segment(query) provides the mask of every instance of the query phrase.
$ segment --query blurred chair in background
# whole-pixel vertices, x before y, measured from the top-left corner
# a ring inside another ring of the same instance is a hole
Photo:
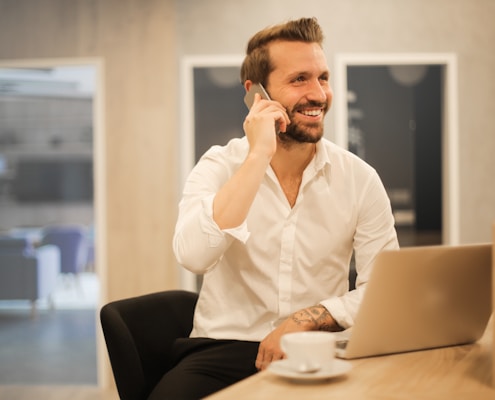
[[[60,268],[60,273],[68,277],[72,276],[75,280],[80,290],[81,289],[78,282],[79,274],[85,270],[88,251],[87,243],[85,227],[73,225],[59,225],[57,226],[49,226],[44,228],[41,241],[41,245],[56,245],[60,250],[61,259]]]
[[[85,266],[86,271],[91,272],[96,272],[95,257],[96,257],[95,250],[95,228],[93,224],[92,224],[88,227],[86,236],[87,240],[87,251],[86,268]]]
[[[32,316],[36,315],[36,301],[40,299],[48,299],[51,307],[54,308],[52,295],[57,285],[57,282],[60,271],[60,250],[55,245],[44,245],[34,249],[28,239],[24,238],[15,238],[7,236],[0,236],[0,300],[29,300],[31,304]]]

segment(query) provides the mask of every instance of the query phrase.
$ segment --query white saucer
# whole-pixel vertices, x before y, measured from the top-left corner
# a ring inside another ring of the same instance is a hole
[[[277,375],[282,377],[307,381],[327,379],[343,375],[347,373],[352,368],[351,363],[339,359],[335,359],[330,363],[319,370],[315,372],[307,373],[303,373],[295,371],[289,366],[287,358],[282,360],[274,361],[268,366],[268,370]]]

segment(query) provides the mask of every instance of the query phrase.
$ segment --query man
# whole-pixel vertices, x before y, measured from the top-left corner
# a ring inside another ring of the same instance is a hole
[[[377,252],[398,247],[389,200],[376,172],[360,159],[323,138],[323,121],[332,101],[328,67],[322,47],[323,35],[315,18],[304,18],[262,30],[250,40],[241,72],[242,83],[248,92],[256,82],[263,84],[272,100],[262,99],[258,93],[243,125],[246,137],[232,140],[224,147],[214,146],[199,161],[186,182],[174,238],[174,251],[179,262],[193,272],[205,275],[195,313],[192,337],[176,342],[177,364],[161,381],[151,398],[168,395],[172,398],[200,398],[267,367],[272,362],[285,357],[280,348],[280,337],[287,332],[310,330],[338,331],[352,326]],[[358,276],[356,290],[349,291],[348,281],[349,265],[354,250]]]

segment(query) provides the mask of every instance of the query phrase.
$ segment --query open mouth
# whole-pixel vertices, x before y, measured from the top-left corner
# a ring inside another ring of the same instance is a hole
[[[298,113],[306,117],[313,118],[317,119],[323,116],[327,108],[327,104],[313,101],[311,101],[304,104],[300,104],[295,107],[294,110],[295,113]]]
[[[306,116],[311,117],[317,117],[323,114],[323,111],[320,107],[319,109],[307,110],[299,110],[298,112]]]

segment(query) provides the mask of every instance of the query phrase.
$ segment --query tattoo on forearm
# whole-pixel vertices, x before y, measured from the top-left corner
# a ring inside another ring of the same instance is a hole
[[[292,315],[292,318],[295,323],[299,325],[304,325],[311,324],[313,330],[333,331],[338,330],[338,326],[336,325],[335,321],[331,315],[326,308],[320,305],[315,305],[317,306],[312,306],[297,312]]]

